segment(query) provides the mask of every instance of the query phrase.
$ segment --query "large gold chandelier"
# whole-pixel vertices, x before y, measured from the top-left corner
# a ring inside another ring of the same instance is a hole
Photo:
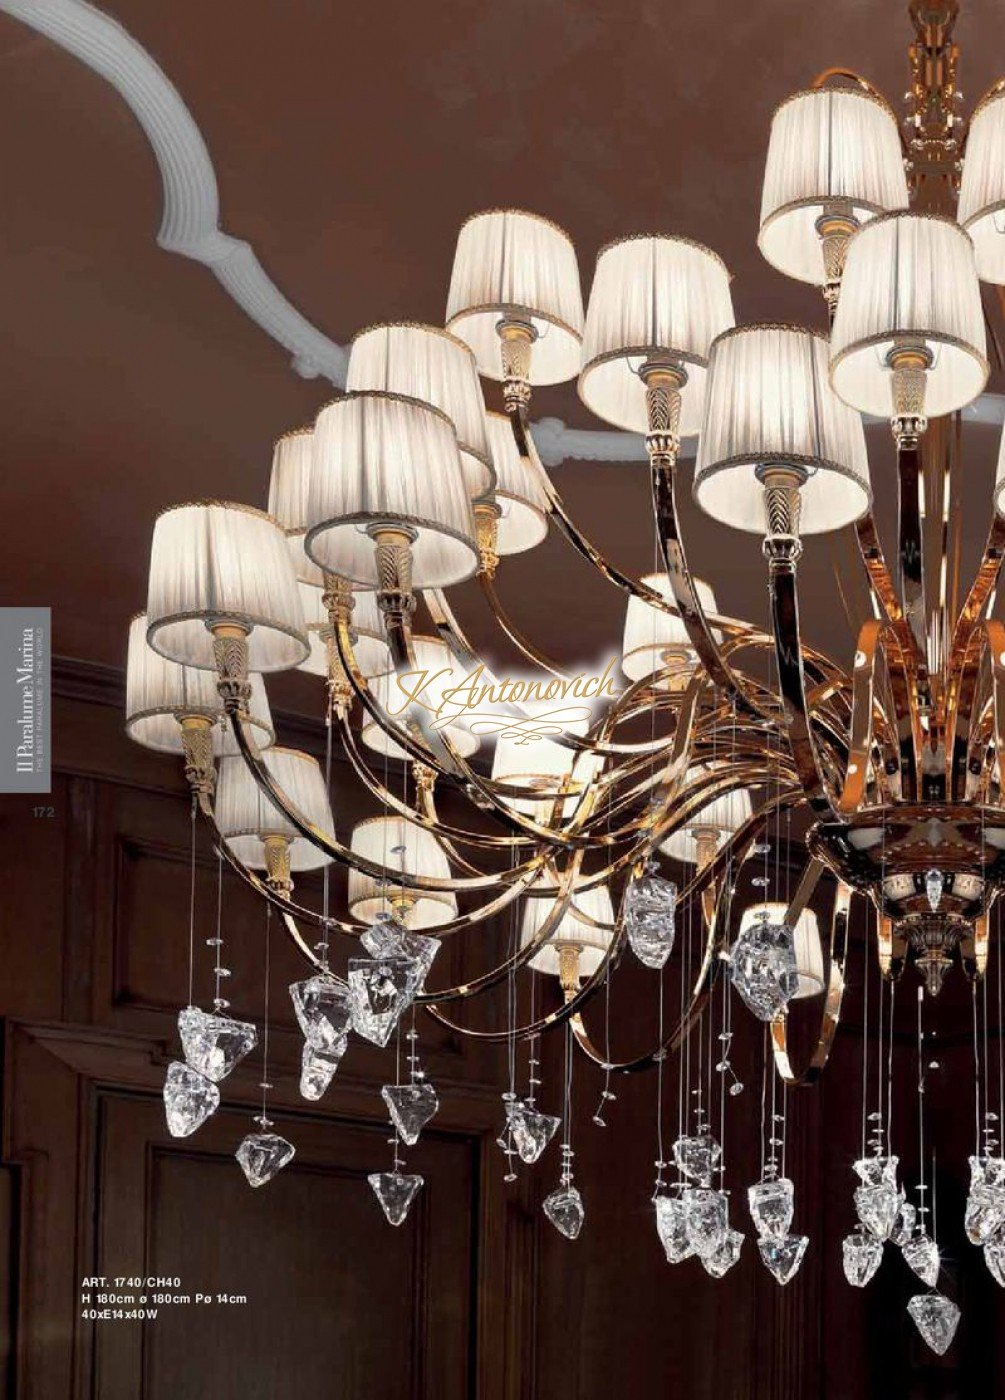
[[[777,109],[770,129],[758,244],[776,269],[822,289],[829,331],[774,324],[734,326],[728,273],[715,253],[683,237],[635,235],[600,251],[585,314],[573,243],[550,221],[514,209],[475,214],[459,232],[444,329],[404,323],[371,327],[353,341],[346,393],[276,445],[267,512],[213,501],[174,507],[155,523],[147,609],[130,631],[128,725],[138,742],[182,753],[194,800],[226,860],[282,921],[310,968],[291,992],[304,1033],[304,1094],[323,1093],[352,1031],[385,1045],[416,1005],[460,1033],[513,1044],[556,1026],[609,1076],[662,1065],[707,1018],[718,972],[768,1026],[780,1084],[808,1084],[825,1068],[842,1008],[849,906],[856,896],[875,910],[878,968],[891,988],[913,954],[931,996],[957,955],[969,979],[986,975],[989,912],[1005,884],[1005,815],[1000,758],[1005,740],[1005,627],[989,617],[1005,540],[1005,454],[1000,463],[984,557],[962,605],[953,596],[959,558],[949,510],[960,412],[982,393],[989,373],[980,281],[1005,285],[1005,85],[996,85],[965,120],[956,86],[955,3],[913,4],[909,108],[903,123],[863,77],[831,69]],[[615,568],[577,526],[538,459],[529,420],[532,389],[577,378],[583,404],[607,423],[645,436],[663,571],[636,581]],[[571,677],[517,628],[496,596],[496,572],[540,542],[550,525],[628,601],[620,677]],[[630,946],[646,966],[664,967],[682,918],[700,930],[680,1014],[647,1053],[621,1062],[597,1046],[585,1013]],[[770,596],[771,632],[719,614],[711,588],[692,573],[679,526],[680,439],[699,434],[693,497],[713,519],[762,538]],[[667,1188],[658,1163],[656,1217],[669,1259],[695,1254],[713,1275],[734,1264],[740,1245],[726,1217],[719,1147],[703,1114],[673,1147],[678,1180]],[[378,809],[346,842],[336,837],[325,773],[311,757],[275,746],[262,676],[294,666],[325,677],[329,731]],[[849,670],[805,643],[799,624],[798,562],[812,535],[853,527],[873,604]],[[929,1285],[938,1277],[938,1249],[896,1183],[896,1160],[880,1127],[857,1165],[859,1225],[844,1245],[848,1279],[866,1283],[890,1238]],[[183,1011],[185,1059],[166,1090],[171,1131],[192,1132],[220,1099],[216,1083],[255,1042],[255,1027],[230,1019],[219,991],[213,1012]],[[403,1172],[397,1143],[412,1143],[437,1102],[420,1068],[412,1030],[407,1080],[384,1088],[396,1135],[394,1166],[373,1181],[391,1223],[402,1222],[422,1178]],[[808,815],[808,864],[795,888],[742,910],[735,907],[739,870],[762,852],[779,812]],[[792,1187],[772,1152],[750,1200],[763,1260],[782,1283],[798,1270],[806,1238],[791,1235]],[[989,1129],[976,1148],[967,1227],[1000,1283],[1005,1279],[1005,1168]],[[455,986],[430,985],[438,942],[519,912],[520,933],[501,962]],[[525,667],[519,678],[492,676],[458,622],[447,591],[473,577]],[[875,523],[862,414],[891,422],[899,509],[895,568],[888,567]],[[456,1003],[509,990],[524,969],[558,976],[561,995],[493,1032],[456,1019]],[[507,1095],[507,1157],[535,1161],[559,1122],[538,1107],[531,1093]],[[258,1185],[293,1155],[262,1107],[259,1128],[238,1149],[249,1180]],[[545,1204],[552,1222],[573,1238],[584,1220],[565,1131],[560,1185]],[[816,1048],[801,1069],[788,1052],[789,1001],[821,996]],[[914,1320],[937,1350],[949,1345],[959,1312],[935,1291],[912,1300]],[[326,868],[322,908],[297,902],[292,874]],[[825,951],[811,899],[823,873],[836,885]],[[331,908],[327,866],[348,869],[348,911]],[[444,788],[464,795],[472,815],[460,824],[440,811]],[[501,388],[502,414],[486,411],[479,376]],[[346,976],[336,970],[334,934],[352,941]]]

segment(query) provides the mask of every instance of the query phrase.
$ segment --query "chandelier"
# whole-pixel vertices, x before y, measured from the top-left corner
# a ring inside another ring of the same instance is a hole
[[[1005,885],[1005,627],[990,616],[1005,539],[1005,452],[999,463],[986,548],[967,595],[955,598],[959,551],[950,511],[961,412],[983,392],[989,371],[980,281],[1005,285],[1005,83],[997,84],[965,119],[956,83],[955,5],[913,3],[907,114],[902,122],[864,77],[834,68],[776,109],[768,142],[758,245],[775,269],[823,290],[822,329],[776,324],[734,325],[728,272],[716,253],[684,237],[636,235],[601,249],[584,313],[575,249],[560,227],[518,209],[477,213],[460,229],[442,328],[403,323],[366,328],[352,343],[346,393],[275,445],[267,511],[212,500],[167,509],[154,525],[147,606],[128,634],[127,725],[138,743],[182,755],[194,805],[226,860],[303,953],[306,975],[289,990],[304,1038],[301,1093],[319,1099],[353,1036],[384,1046],[406,1040],[405,1068],[382,1090],[393,1128],[393,1162],[369,1180],[390,1223],[400,1225],[423,1181],[402,1158],[439,1106],[420,1061],[416,1008],[463,1035],[530,1049],[526,1090],[511,1071],[500,1132],[508,1179],[560,1137],[560,1180],[543,1205],[556,1229],[575,1239],[586,1213],[574,1176],[569,1097],[575,1051],[601,1067],[600,1124],[617,1076],[680,1061],[680,1134],[656,1163],[655,1226],[671,1263],[693,1256],[716,1278],[737,1263],[744,1237],[730,1217],[721,1132],[713,1133],[712,1073],[721,1076],[720,1117],[742,1085],[730,1059],[734,998],[766,1026],[773,1073],[761,1177],[747,1192],[760,1257],[781,1285],[797,1273],[809,1240],[792,1232],[794,1189],[785,1169],[784,1093],[825,1069],[842,1011],[851,905],[869,911],[881,1057],[901,974],[917,964],[919,1088],[924,1009],[956,962],[975,989],[989,970],[989,912]],[[645,436],[661,569],[636,581],[615,567],[576,524],[538,458],[529,419],[532,389],[576,379],[583,404],[607,424]],[[515,625],[496,594],[496,577],[554,529],[627,601],[619,665],[571,676]],[[842,1246],[848,1282],[864,1287],[890,1243],[925,1284],[908,1309],[927,1343],[944,1352],[960,1320],[957,1305],[936,1289],[941,1269],[922,1151],[917,1206],[899,1184],[889,1122],[890,1087],[881,1083],[855,1168],[857,1224]],[[698,434],[693,499],[714,520],[763,540],[771,630],[721,615],[711,586],[692,572],[680,526],[680,440]],[[256,1026],[230,1017],[218,927],[213,1010],[188,1005],[178,1017],[184,1057],[170,1066],[164,1095],[171,1132],[193,1133],[220,1102],[219,1083],[258,1042]],[[849,669],[806,643],[799,624],[798,564],[814,535],[853,528],[872,604]],[[1005,1167],[978,1047],[977,1125],[965,1229],[1005,1287]],[[660,973],[660,1037],[647,1053],[619,1061],[597,1033],[596,995],[610,996],[626,957]],[[263,677],[295,666],[324,680],[327,762],[276,745]],[[897,545],[891,569],[875,525],[863,416],[889,421],[896,447]],[[457,619],[448,590],[473,578],[524,667],[517,676],[493,675]],[[491,920],[510,933],[505,957],[459,986],[438,985],[434,961],[444,938],[477,934]],[[261,1113],[236,1154],[253,1187],[268,1181],[295,1153],[268,1117],[267,1037]],[[377,811],[341,840],[330,805],[332,749],[337,743]],[[564,1111],[543,1112],[538,1037],[554,1028],[565,1034]],[[818,1006],[819,1032],[801,1067],[788,1041],[792,1003]],[[796,822],[809,858],[793,889],[777,875],[778,847]],[[494,995],[505,1025],[480,1030],[457,1004]],[[322,907],[297,902],[294,875],[322,870]],[[663,1022],[662,974],[677,962],[682,1005]],[[346,908],[333,907],[331,863],[348,871]],[[504,412],[485,411],[483,378]],[[758,895],[740,908],[742,876]]]

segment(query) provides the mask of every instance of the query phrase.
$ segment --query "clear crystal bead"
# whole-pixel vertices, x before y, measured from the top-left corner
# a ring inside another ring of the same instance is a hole
[[[978,1184],[972,1186],[967,1198],[964,1221],[966,1234],[972,1243],[982,1245],[1005,1224],[1005,1186]]]
[[[301,1097],[311,1101],[319,1100],[327,1089],[336,1071],[348,1041],[344,1038],[333,1051],[329,1052],[315,1049],[309,1041],[304,1044],[302,1052],[300,1087]]]
[[[382,1047],[387,1045],[401,1015],[412,1002],[415,972],[415,965],[411,959],[397,958],[350,959],[348,966],[349,994],[353,1030],[360,1036]]]
[[[883,1250],[882,1242],[859,1226],[856,1230],[844,1238],[842,1245],[842,1260],[845,1277],[850,1284],[857,1287],[864,1287],[871,1279],[879,1268]]]
[[[435,1089],[429,1082],[382,1086],[381,1094],[388,1108],[392,1122],[403,1142],[410,1146],[416,1143],[423,1128],[438,1110],[439,1102]]]
[[[808,1245],[808,1237],[790,1235],[780,1240],[770,1238],[758,1239],[758,1249],[763,1262],[780,1285],[786,1285],[798,1271]]]
[[[911,1203],[905,1200],[901,1206],[889,1236],[890,1242],[897,1247],[903,1248],[913,1236],[917,1219],[916,1207]]]
[[[575,1186],[570,1184],[560,1186],[546,1197],[543,1203],[544,1213],[559,1232],[573,1241],[578,1237],[585,1219],[585,1211],[580,1193]]]
[[[852,1166],[864,1186],[873,1186],[883,1184],[896,1184],[896,1173],[899,1162],[899,1156],[874,1155],[856,1160]]]
[[[989,1271],[999,1286],[1005,1287],[1005,1233],[999,1231],[987,1240],[983,1248],[984,1259]]]
[[[927,1285],[934,1288],[940,1271],[940,1258],[937,1244],[926,1233],[921,1232],[903,1246],[902,1251],[904,1259],[913,1272]]]
[[[631,881],[626,889],[621,910],[622,922],[630,945],[637,958],[647,967],[659,969],[664,966],[672,950],[675,937],[675,913],[678,887],[672,882],[648,872]]]
[[[295,1154],[295,1147],[280,1135],[269,1132],[248,1134],[240,1144],[235,1154],[251,1187],[259,1187],[266,1183],[291,1161]]]
[[[341,1053],[338,1047],[343,1046],[350,1023],[350,1010],[348,987],[329,976],[320,974],[290,985],[289,990],[296,1017],[305,1038],[315,1049],[330,1054]]]
[[[218,1108],[220,1101],[220,1092],[216,1084],[184,1062],[176,1061],[169,1064],[163,1092],[168,1131],[175,1137],[187,1137],[197,1130]]]
[[[738,1262],[745,1236],[740,1231],[729,1229],[723,1242],[712,1254],[701,1258],[701,1262],[707,1273],[714,1278],[721,1278]]]
[[[908,1304],[908,1311],[925,1343],[939,1355],[944,1354],[953,1340],[960,1318],[960,1310],[952,1301],[937,1293],[913,1296]]]
[[[389,1223],[394,1226],[400,1226],[407,1216],[413,1200],[423,1184],[423,1176],[416,1174],[407,1174],[396,1171],[384,1173],[373,1173],[368,1176],[368,1181],[384,1212]]]
[[[925,876],[925,890],[926,898],[932,913],[936,912],[941,901],[944,887],[944,876],[940,870],[933,868],[928,870]]]
[[[860,1223],[880,1241],[888,1238],[897,1218],[904,1198],[895,1184],[885,1181],[876,1186],[860,1186],[854,1193],[855,1207]]]
[[[728,1229],[728,1197],[722,1192],[701,1186],[685,1188],[682,1195],[687,1240],[696,1254],[703,1258],[715,1252],[724,1242]]]
[[[1005,1185],[1005,1158],[998,1156],[972,1156],[968,1158],[971,1172],[971,1187],[979,1184],[993,1186]]]
[[[794,1212],[794,1189],[791,1179],[781,1177],[756,1183],[748,1188],[748,1205],[753,1222],[760,1237],[784,1238],[788,1233]]]
[[[387,912],[378,915],[374,924],[365,929],[360,938],[363,947],[373,958],[404,958],[415,964],[411,977],[413,994],[422,990],[426,977],[441,946],[440,940],[434,937],[413,932]]]
[[[218,1082],[225,1078],[242,1058],[247,1055],[257,1042],[257,1032],[254,1024],[237,1021],[229,1017],[207,1013],[190,1005],[178,1014],[178,1027],[185,1058],[189,1065],[210,1080]]]
[[[560,1118],[540,1112],[521,1101],[515,1101],[507,1104],[507,1120],[520,1160],[527,1164],[532,1164],[538,1160],[559,1127]]]
[[[655,1197],[654,1204],[657,1232],[669,1263],[676,1264],[690,1257],[694,1252],[687,1235],[684,1204],[678,1197],[662,1194]]]
[[[798,989],[798,982],[793,931],[787,925],[773,922],[763,912],[737,938],[729,957],[729,974],[734,987],[755,1016],[766,1022],[774,1020],[785,1008]]]
[[[706,1131],[698,1134],[681,1136],[673,1144],[673,1157],[678,1170],[685,1176],[706,1185],[710,1185],[713,1174],[721,1158],[721,1147],[713,1136]]]

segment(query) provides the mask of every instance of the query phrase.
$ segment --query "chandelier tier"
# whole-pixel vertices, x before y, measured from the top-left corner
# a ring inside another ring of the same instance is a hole
[[[269,512],[211,501],[167,510],[154,527],[146,618],[129,631],[129,729],[140,744],[182,751],[194,798],[229,863],[278,915],[311,966],[293,992],[305,1038],[305,1076],[323,1092],[351,1031],[383,1045],[405,1007],[417,1005],[460,1033],[513,1044],[557,1027],[609,1076],[662,1065],[702,1021],[720,1015],[729,1073],[729,987],[770,1027],[773,1061],[784,1086],[811,1083],[825,1067],[841,1013],[851,900],[875,910],[877,968],[890,989],[913,956],[931,996],[957,956],[971,980],[987,973],[990,910],[1005,888],[1005,627],[990,616],[1005,540],[1003,449],[983,559],[962,604],[952,594],[959,563],[948,513],[955,462],[944,422],[979,396],[990,373],[979,280],[1005,284],[1005,87],[996,85],[965,123],[956,86],[955,4],[913,5],[912,86],[904,123],[863,77],[833,69],[779,107],[770,126],[758,245],[775,269],[821,288],[827,330],[779,324],[735,325],[727,270],[715,253],[683,237],[635,235],[602,248],[584,313],[575,249],[564,230],[532,213],[498,209],[474,215],[459,233],[443,328],[406,323],[369,327],[352,342],[347,392],[275,446]],[[578,527],[538,459],[528,418],[533,389],[577,378],[584,406],[615,427],[645,433],[662,570],[635,581],[617,569]],[[494,580],[551,527],[627,599],[622,675],[572,676],[527,638],[501,606]],[[647,1053],[619,1061],[595,1044],[583,1014],[629,947],[653,969],[673,957],[675,920],[695,917],[702,932],[679,1015]],[[275,747],[261,675],[295,666],[327,677],[327,724],[380,812],[340,840],[318,766]],[[718,613],[712,584],[691,574],[678,514],[680,436],[699,434],[693,498],[714,520],[761,538],[770,595],[770,631]],[[740,1240],[712,1183],[723,1162],[699,1101],[698,1122],[673,1148],[679,1176],[669,1196],[657,1163],[657,1226],[669,1259],[695,1254],[715,1277],[736,1263]],[[798,561],[814,535],[853,527],[872,603],[849,670],[805,643],[799,621]],[[850,1282],[864,1284],[907,1210],[881,1129],[857,1166],[859,1227],[843,1247]],[[773,1145],[751,1199],[762,1259],[781,1284],[799,1269],[807,1238],[790,1234],[793,1190]],[[762,853],[785,812],[808,815],[808,863],[796,889],[735,909],[739,870]],[[433,986],[438,943],[507,911],[517,919],[506,959],[459,986]],[[899,512],[895,570],[887,566],[876,525],[862,414],[889,419],[896,447]],[[458,623],[446,591],[474,577],[525,668],[518,678],[493,676]],[[562,995],[495,1031],[457,1022],[452,1004],[509,988],[521,973],[557,976]],[[507,1098],[506,1160],[536,1161],[560,1123],[537,1109],[534,1073],[527,1096]],[[293,898],[292,872],[334,862],[349,870],[348,909],[312,909]],[[555,1226],[574,1239],[584,1220],[564,1115],[561,1184],[544,1205]],[[389,1220],[401,1222],[422,1178],[402,1174],[398,1128],[392,1170],[370,1178]],[[788,1003],[821,995],[817,1044],[802,1068],[789,1056]],[[384,1092],[395,1113],[435,1111],[412,1038],[408,1084]],[[911,1314],[932,1345],[949,1345],[954,1304],[921,1294]],[[975,1185],[1005,1210],[993,1138],[977,1146]],[[900,1243],[931,1273],[924,1199]],[[442,816],[436,794],[445,786],[464,795],[473,815],[466,825]],[[823,941],[811,902],[824,874],[834,887]],[[332,969],[330,935],[354,940],[345,978]],[[500,385],[504,415],[486,411],[479,375]],[[711,991],[728,971],[721,1014]]]

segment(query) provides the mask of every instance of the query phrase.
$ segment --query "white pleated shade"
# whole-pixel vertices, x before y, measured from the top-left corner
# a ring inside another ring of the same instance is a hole
[[[303,427],[289,432],[280,437],[274,445],[268,497],[268,513],[276,518],[287,534],[303,534],[306,528],[308,496],[313,455],[313,427]]]
[[[904,213],[875,218],[850,239],[831,340],[831,381],[838,395],[858,411],[884,417],[892,413],[892,372],[887,359],[898,340],[907,339],[911,345],[922,344],[933,356],[926,377],[925,413],[932,418],[966,406],[982,391],[988,375],[985,330],[973,245],[967,233],[951,218],[925,213]]]
[[[765,527],[764,490],[756,471],[762,467],[791,466],[809,473],[802,488],[801,534],[832,531],[859,518],[869,505],[871,495],[865,440],[859,415],[843,404],[827,383],[827,339],[813,332],[795,327],[751,324],[722,334],[712,348],[704,426],[698,449],[693,496],[709,515],[735,528],[763,535]]]
[[[353,649],[358,667],[364,676],[371,677],[385,673],[393,668],[393,662],[384,635],[382,622],[374,591],[355,590],[351,627],[356,636]],[[309,656],[299,667],[302,671],[322,676],[328,676],[328,653],[327,644],[320,634],[330,628],[330,621],[323,600],[323,589],[301,582],[299,586],[311,650]]]
[[[610,895],[606,884],[575,891],[554,931],[538,953],[530,961],[530,966],[543,973],[559,975],[559,946],[564,944],[580,948],[579,970],[582,977],[588,977],[598,969],[614,937],[614,913]],[[542,876],[536,879],[524,899],[521,932],[521,946],[526,947],[539,932],[554,906],[556,885],[550,877]],[[607,927],[595,927],[589,919]]]
[[[660,850],[678,860],[694,864],[697,860],[697,831],[715,832],[717,849],[721,847],[744,823],[751,816],[752,810],[749,792],[745,789],[736,789],[714,799],[699,810],[685,826],[672,833],[661,845]],[[687,782],[708,772],[700,767],[688,770]]]
[[[993,490],[994,509],[1000,514],[1005,515],[1005,429],[1003,429],[1002,436],[1000,440],[995,483]]]
[[[1000,284],[1005,283],[1005,92],[998,91],[977,106],[970,118],[957,213],[958,220],[970,235],[974,245],[977,270],[982,280]]]
[[[521,457],[515,441],[508,416],[490,411],[486,416],[487,437],[497,479],[494,498],[501,511],[497,524],[496,551],[501,556],[517,554],[530,549],[543,541],[547,534],[547,521],[550,505],[545,484],[541,479],[541,470],[534,461]]]
[[[767,260],[788,276],[817,285],[825,282],[823,254],[815,222],[834,206],[861,224],[881,212],[908,208],[908,192],[896,119],[885,103],[862,90],[827,88],[797,93],[778,108],[772,121],[763,186],[758,244]]]
[[[367,527],[405,525],[412,530],[413,581],[416,588],[446,586],[471,577],[478,563],[473,520],[453,426],[442,412],[411,399],[382,392],[351,394],[328,405],[319,414],[314,429],[314,463],[309,494],[307,553],[316,564],[367,588],[378,587],[374,541],[367,532]]]
[[[728,271],[718,256],[703,246],[680,237],[636,236],[614,242],[600,251],[586,314],[579,393],[585,405],[604,420],[628,431],[647,432],[646,386],[638,372],[643,360],[671,358],[684,366],[688,378],[682,390],[680,433],[691,434],[699,431],[705,392],[706,368],[711,341],[734,323]]]
[[[467,492],[472,499],[487,493],[495,483],[484,425],[485,405],[473,352],[463,341],[442,329],[414,324],[382,324],[361,331],[352,341],[347,374],[348,391],[386,390],[427,403],[445,413],[455,427]]]
[[[397,815],[364,820],[354,828],[350,844],[353,852],[385,868],[388,872],[386,881],[381,881],[350,867],[348,878],[348,900],[351,913],[362,922],[372,924],[381,913],[397,912],[409,928],[416,930],[439,927],[457,917],[457,901],[453,891],[409,891],[400,882],[401,873],[449,880],[451,874],[447,855],[435,835],[428,830]],[[400,903],[401,897],[410,902],[403,909]]]
[[[794,931],[794,944],[798,981],[798,988],[794,995],[796,999],[806,998],[820,994],[825,989],[825,967],[818,920],[814,910],[806,908],[798,918]],[[741,917],[739,934],[743,933],[760,919],[761,914],[766,915],[769,922],[780,924],[784,923],[788,905],[780,902],[764,902],[754,904],[745,909]]]
[[[658,610],[635,595],[630,595],[627,604],[623,643],[622,668],[629,680],[636,681],[668,668],[676,672],[693,670],[698,661],[682,618]],[[643,577],[641,581],[670,602],[674,600],[667,573],[655,573]],[[717,612],[717,603],[711,586],[702,580],[695,579],[696,592],[705,614]],[[658,684],[664,688],[670,683],[664,679]]]
[[[228,844],[242,862],[253,869],[266,869],[263,841],[266,836],[284,836],[290,840],[290,867],[294,872],[312,870],[329,863],[332,859],[299,834],[259,786],[242,758],[238,756],[225,756],[220,761],[215,801],[216,822]],[[334,822],[322,772],[315,758],[296,750],[275,746],[263,756],[267,768],[292,806],[329,837],[334,837]]]
[[[222,704],[218,694],[215,674],[205,669],[187,667],[162,657],[149,646],[147,639],[148,622],[145,614],[140,613],[131,620],[128,638],[126,681],[126,729],[132,739],[146,747],[160,752],[181,753],[183,749],[179,720],[184,716],[201,715],[213,720],[212,740],[215,755],[238,752],[237,743],[229,721],[224,721]],[[260,674],[252,672],[249,718],[259,749],[265,749],[274,742],[275,735],[264,682]]]
[[[467,343],[474,352],[481,373],[497,381],[503,377],[497,324],[506,317],[532,322],[537,334],[531,359],[530,382],[540,386],[574,378],[579,369],[583,317],[582,296],[574,247],[565,232],[545,218],[520,210],[491,210],[470,217],[460,229],[453,265],[446,312],[447,327]]]
[[[394,673],[377,676],[371,687],[375,699],[391,720],[401,728],[406,725],[410,710],[409,697],[418,688],[418,713],[424,722],[431,725],[442,705],[445,713],[456,713],[457,708],[445,700],[445,693],[450,687],[459,685],[466,674],[457,664],[448,646],[438,638],[413,635],[414,671],[428,673],[425,683],[410,672],[400,678]],[[395,759],[405,759],[410,756],[366,713],[363,717],[361,739],[373,751]],[[462,757],[469,758],[480,746],[480,739],[463,722],[446,726],[446,737]]]
[[[295,667],[309,652],[294,569],[285,536],[278,522],[266,513],[244,505],[211,501],[177,506],[164,511],[156,520],[151,549],[147,610],[150,646],[167,658],[194,667],[216,668],[210,626],[216,623],[234,622],[248,628],[249,669],[268,672]]]
[[[504,731],[497,738],[491,772],[493,781],[520,788],[529,788],[540,794],[538,798],[504,797],[505,802],[516,811],[526,815],[550,815],[559,792],[568,794],[558,806],[561,816],[571,816],[584,793],[603,771],[604,761],[602,757],[586,752],[579,752],[548,737],[522,739],[518,733],[508,734]],[[587,732],[588,721],[562,725],[568,733],[581,737]]]

